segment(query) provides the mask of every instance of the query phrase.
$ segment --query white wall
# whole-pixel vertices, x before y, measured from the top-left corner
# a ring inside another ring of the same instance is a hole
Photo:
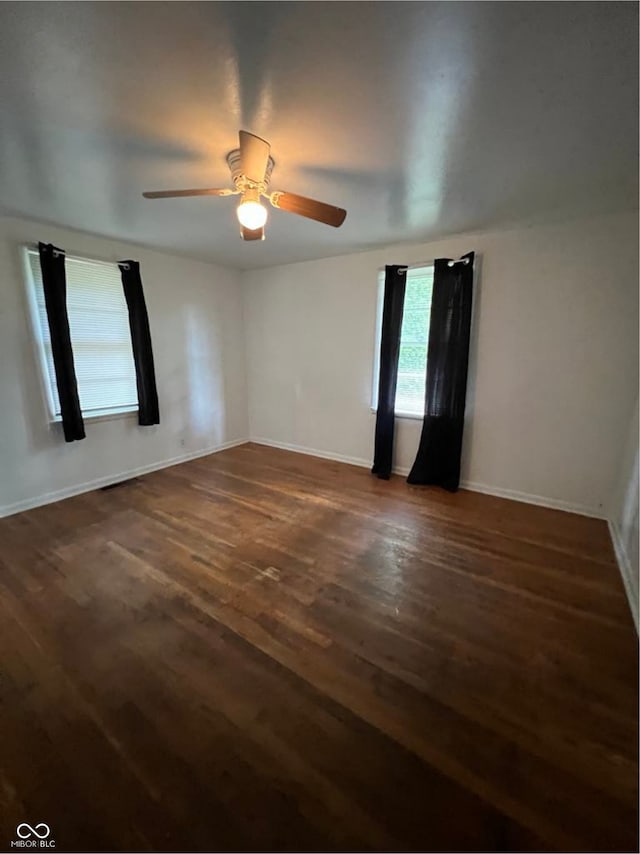
[[[629,213],[551,226],[454,237],[431,244],[392,246],[354,255],[244,272],[243,282],[251,437],[368,464],[372,457],[375,416],[370,412],[378,267],[384,264],[426,262],[440,256],[457,257],[471,249],[479,253],[463,461],[463,479],[489,491],[536,500],[606,517],[622,445],[638,385],[638,313],[637,214]],[[417,447],[421,422],[401,420],[397,426],[396,465],[404,470],[412,464]]]
[[[84,488],[87,484],[111,482],[140,469],[158,467],[173,459],[192,455],[247,437],[247,405],[242,304],[238,272],[45,225],[12,219],[0,220],[0,515]],[[66,445],[60,425],[49,426],[44,408],[23,283],[20,243],[50,241],[71,253],[115,260],[132,257],[140,262],[152,336],[161,421],[156,427],[139,427],[135,415],[85,423],[87,439]]]
[[[640,592],[639,567],[640,562],[639,547],[639,434],[638,401],[636,400],[635,409],[629,425],[627,439],[622,451],[617,481],[614,488],[610,518],[610,528],[616,554],[636,625],[639,628],[639,596]]]
[[[622,538],[628,529],[617,472],[632,468],[621,460],[638,386],[637,214],[622,214],[560,225],[456,237],[433,244],[388,247],[354,255],[243,273],[52,227],[13,219],[0,219],[0,513],[8,512],[239,440],[247,436],[368,464],[372,455],[375,415],[370,412],[378,267],[386,263],[421,262],[474,250],[479,254],[462,478],[484,489],[617,519]],[[152,332],[161,409],[161,425],[141,429],[133,416],[87,423],[87,440],[66,445],[59,425],[47,425],[27,310],[19,246],[40,239],[53,242],[71,252],[115,260],[135,256],[141,263]],[[396,466],[409,468],[417,448],[420,421],[398,422]],[[248,384],[245,380],[245,335]]]

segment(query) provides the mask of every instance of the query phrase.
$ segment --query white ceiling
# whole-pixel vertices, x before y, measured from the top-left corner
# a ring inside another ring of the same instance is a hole
[[[635,207],[637,203],[638,12],[636,3],[506,3],[336,2],[18,3],[0,3],[0,199],[4,212],[247,268],[360,251],[373,246]],[[269,139],[276,163],[271,187],[300,193],[347,208],[349,217],[339,231],[271,209],[265,243],[241,242],[232,199],[201,198],[143,201],[142,190],[228,185],[227,152],[236,146],[240,127]]]

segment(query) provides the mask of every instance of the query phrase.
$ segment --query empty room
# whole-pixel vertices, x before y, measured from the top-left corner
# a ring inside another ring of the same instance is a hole
[[[73,852],[601,852],[638,851],[638,301],[638,4],[629,2],[2,2],[0,14],[0,851],[52,849]]]

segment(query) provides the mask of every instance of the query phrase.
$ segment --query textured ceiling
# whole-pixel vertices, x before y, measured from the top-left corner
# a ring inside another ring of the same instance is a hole
[[[635,207],[637,203],[637,5],[633,3],[420,3],[316,2],[226,3],[7,3],[0,3],[0,204],[10,213],[246,268],[340,254],[379,245]],[[276,163],[271,188],[289,190],[345,207],[349,217],[339,231],[271,209],[266,242],[245,244],[239,238],[233,197],[144,201],[142,190],[227,185],[229,177],[224,155],[236,145],[240,127],[269,139]]]

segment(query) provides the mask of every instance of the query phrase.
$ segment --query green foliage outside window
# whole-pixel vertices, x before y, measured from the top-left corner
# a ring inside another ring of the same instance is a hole
[[[419,415],[423,415],[425,395],[427,352],[433,278],[433,267],[408,270],[405,295],[399,359],[398,380],[396,394],[396,411]]]

